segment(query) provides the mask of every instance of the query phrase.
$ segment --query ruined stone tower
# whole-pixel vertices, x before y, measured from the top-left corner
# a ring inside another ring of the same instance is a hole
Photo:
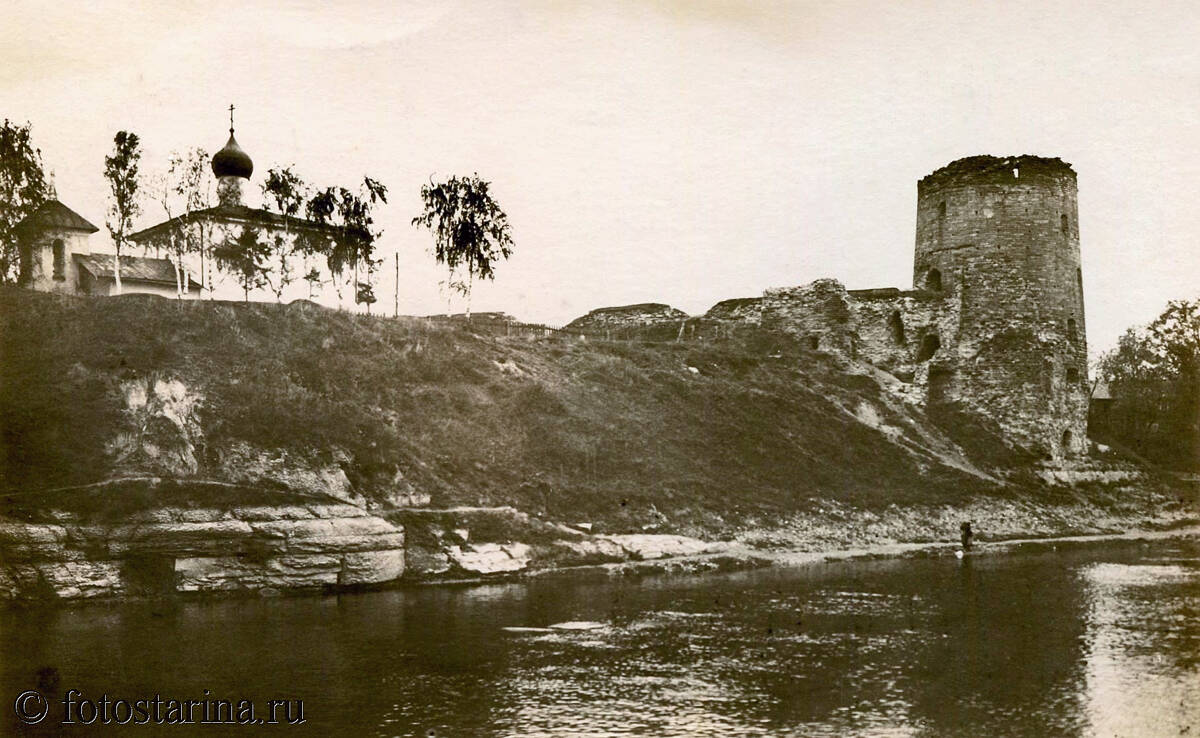
[[[1075,171],[1057,158],[975,156],[955,161],[919,180],[918,189],[913,289],[882,288],[848,290],[835,279],[820,279],[806,285],[765,290],[763,296],[718,302],[704,318],[721,323],[748,323],[792,335],[807,349],[873,365],[895,377],[887,389],[933,415],[964,410],[1012,445],[1056,463],[1086,453],[1088,401],[1087,366]],[[651,317],[606,311],[606,329],[682,320],[666,308]]]
[[[914,268],[914,287],[943,295],[957,307],[958,319],[953,334],[940,336],[941,345],[928,369],[929,401],[956,400],[987,412],[1014,440],[1057,460],[1086,451],[1087,366],[1075,171],[1061,160],[1030,156],[1008,157],[976,156],[955,161],[919,180]]]

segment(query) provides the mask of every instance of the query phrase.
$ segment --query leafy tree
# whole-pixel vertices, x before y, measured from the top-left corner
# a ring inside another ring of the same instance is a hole
[[[435,237],[434,255],[437,262],[448,267],[450,289],[460,292],[467,300],[466,316],[470,319],[470,301],[473,282],[478,279],[494,280],[494,266],[501,259],[507,259],[512,253],[513,242],[507,217],[489,193],[491,183],[481,180],[477,174],[469,178],[453,176],[444,183],[431,183],[420,188],[424,211],[412,220],[413,226],[428,228]]]
[[[356,303],[366,305],[367,314],[370,314],[370,306],[377,301],[374,291],[373,285],[368,282],[364,282],[357,285],[356,296]]]
[[[213,249],[212,254],[218,264],[235,274],[244,292],[244,300],[248,302],[250,291],[267,286],[267,274],[270,268],[270,260],[272,253],[271,244],[261,241],[258,229],[251,226],[244,226],[236,237],[227,234],[224,240]]]
[[[293,222],[304,205],[307,187],[302,179],[289,168],[271,168],[261,188],[268,210],[273,210],[283,218],[285,230],[273,234],[270,241],[271,259],[275,267],[267,275],[268,285],[280,303],[285,288],[295,280],[290,257],[297,252],[305,259],[305,279],[312,270],[308,266],[308,255],[306,249],[299,247],[293,233]]]
[[[146,244],[147,248],[153,246],[156,253],[165,248],[175,268],[177,297],[182,298],[188,279],[186,260],[189,255],[196,254],[200,256],[202,287],[207,280],[204,274],[211,258],[208,253],[212,226],[204,218],[193,218],[194,213],[209,207],[211,187],[207,153],[198,147],[182,155],[172,151],[167,171],[153,179],[154,195],[162,208],[169,226],[162,234]],[[181,217],[173,222],[176,215]]]
[[[211,298],[213,286],[212,267],[213,259],[211,254],[213,225],[208,219],[195,217],[196,213],[212,207],[213,176],[210,163],[212,158],[204,148],[193,148],[181,155],[172,153],[169,174],[172,179],[174,193],[181,199],[183,228],[189,253],[199,254],[201,290],[207,289]]]
[[[1148,458],[1170,466],[1200,468],[1200,300],[1171,300],[1162,314],[1143,329],[1130,328],[1119,340],[1117,348],[1102,356],[1097,365],[1098,373],[1108,384],[1114,398],[1108,431],[1114,440],[1128,446]]]
[[[31,126],[28,122],[23,126],[15,124],[5,119],[0,130],[0,283],[10,282],[17,278],[18,268],[25,266],[20,263],[20,248],[14,227],[31,213],[49,197],[49,190],[44,173],[40,150],[33,146],[31,140]]]
[[[387,187],[369,177],[365,177],[358,194],[343,187],[329,187],[314,194],[307,204],[306,211],[310,220],[330,227],[329,237],[322,250],[340,305],[342,298],[342,278],[348,267],[354,271],[353,281],[356,302],[364,302],[358,299],[361,294],[373,296],[373,292],[360,292],[359,269],[364,268],[368,287],[379,261],[372,258],[375,244],[382,234],[381,230],[375,228],[373,214],[376,207],[387,202]]]
[[[112,155],[106,156],[104,174],[109,183],[111,196],[106,226],[115,245],[114,270],[117,295],[122,293],[120,262],[121,253],[132,227],[134,218],[140,213],[139,194],[139,169],[141,154],[139,138],[136,134],[120,130],[114,137],[114,151]]]

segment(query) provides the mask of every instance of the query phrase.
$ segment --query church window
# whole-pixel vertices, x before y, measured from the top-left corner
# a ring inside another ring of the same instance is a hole
[[[1066,236],[1069,232],[1069,219],[1066,214],[1062,214],[1060,219],[1061,231]]]
[[[919,361],[925,361],[931,359],[940,347],[940,340],[937,333],[929,333],[923,337],[917,359]]]
[[[814,335],[807,336],[807,341],[808,347],[812,350],[817,350],[819,347],[819,337]]]
[[[1077,339],[1077,321],[1073,318],[1068,318],[1067,323],[1067,334],[1069,340],[1074,341]]]
[[[902,346],[906,344],[906,338],[903,320],[899,310],[895,310],[891,314],[888,322],[890,334],[893,342],[897,345]]]
[[[1073,367],[1066,368],[1066,379],[1069,384],[1076,384],[1079,380],[1079,373],[1077,369]]]
[[[942,282],[942,276],[940,270],[933,268],[927,272],[925,280],[925,289],[932,291],[942,291],[943,287]]]
[[[1064,455],[1070,455],[1073,436],[1070,430],[1064,430],[1061,439],[1061,448]]]
[[[64,242],[60,239],[55,239],[52,244],[53,256],[53,278],[56,280],[65,280],[65,247]]]
[[[938,215],[939,219],[945,219],[947,212],[947,205],[945,201],[941,201],[938,206]]]

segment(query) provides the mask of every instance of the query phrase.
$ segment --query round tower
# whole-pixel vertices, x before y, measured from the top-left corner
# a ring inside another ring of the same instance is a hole
[[[239,146],[234,137],[233,116],[233,106],[230,105],[230,136],[225,146],[213,155],[211,164],[213,172],[217,179],[217,192],[219,204],[223,206],[235,206],[242,205],[242,197],[243,187],[253,172],[253,162],[247,153]]]
[[[1056,460],[1086,451],[1087,384],[1086,347],[1078,221],[1076,174],[1070,165],[1056,158],[975,156],[956,161],[919,180],[913,286],[942,295],[959,310],[957,337],[944,355],[944,371],[952,373],[955,398],[994,419],[1009,438]]]

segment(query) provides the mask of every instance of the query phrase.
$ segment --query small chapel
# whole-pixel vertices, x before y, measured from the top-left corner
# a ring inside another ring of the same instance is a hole
[[[89,237],[100,229],[57,199],[49,199],[16,226],[20,247],[20,263],[19,284],[35,290],[62,294],[107,296],[116,293],[116,254],[91,251]],[[168,259],[121,255],[120,262],[121,292],[154,294],[177,297],[177,278],[175,265]],[[185,298],[199,296],[199,284],[188,271]]]
[[[16,226],[20,245],[20,284],[34,290],[76,295],[109,296],[117,293],[116,254],[107,251],[93,252],[88,238],[100,229],[57,199],[49,199]],[[129,240],[147,253],[173,238],[201,239],[211,244],[250,227],[264,233],[282,230],[330,235],[331,227],[293,216],[286,217],[260,208],[247,207],[242,197],[255,168],[252,159],[235,139],[231,106],[228,142],[211,157],[211,168],[216,181],[217,205],[177,216],[130,234]],[[196,300],[207,291],[210,297],[221,274],[211,259],[204,260],[200,249],[200,255],[188,258],[178,265],[173,259],[121,254],[120,261],[120,293],[145,293]]]

